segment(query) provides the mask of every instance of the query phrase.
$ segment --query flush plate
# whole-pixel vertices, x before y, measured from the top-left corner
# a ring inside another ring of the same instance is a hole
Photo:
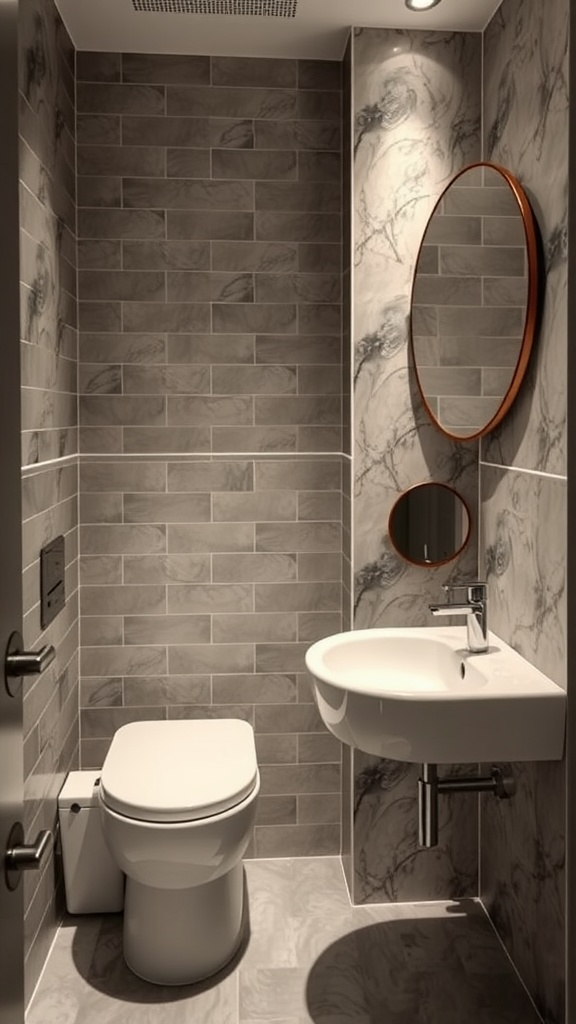
[[[65,606],[65,543],[64,536],[60,535],[43,548],[40,553],[41,583],[41,626],[44,630]]]

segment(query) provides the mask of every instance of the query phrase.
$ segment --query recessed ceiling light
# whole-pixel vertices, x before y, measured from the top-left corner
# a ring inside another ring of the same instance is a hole
[[[415,12],[424,11],[432,8],[439,4],[442,0],[405,0],[405,4],[407,8]]]

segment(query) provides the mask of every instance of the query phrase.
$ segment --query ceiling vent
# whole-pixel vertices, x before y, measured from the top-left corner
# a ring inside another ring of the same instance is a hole
[[[135,11],[146,12],[205,15],[239,15],[277,17],[295,17],[298,0],[132,0]]]

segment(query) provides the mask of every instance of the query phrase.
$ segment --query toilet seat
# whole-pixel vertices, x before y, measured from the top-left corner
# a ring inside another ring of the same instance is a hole
[[[103,803],[112,810],[129,818],[152,822],[194,821],[221,813],[241,803],[255,788],[259,776],[252,727],[243,721],[230,719],[200,720],[134,722],[120,728],[115,734],[102,770],[100,784]]]

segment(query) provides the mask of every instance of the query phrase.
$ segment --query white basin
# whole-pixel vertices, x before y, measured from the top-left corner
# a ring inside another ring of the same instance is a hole
[[[566,707],[566,692],[491,632],[488,652],[478,654],[467,651],[462,627],[367,629],[336,634],[314,643],[306,653],[306,666],[313,677],[314,691],[321,717],[329,730],[343,742],[377,756],[408,762],[449,763],[558,760],[563,756]]]

